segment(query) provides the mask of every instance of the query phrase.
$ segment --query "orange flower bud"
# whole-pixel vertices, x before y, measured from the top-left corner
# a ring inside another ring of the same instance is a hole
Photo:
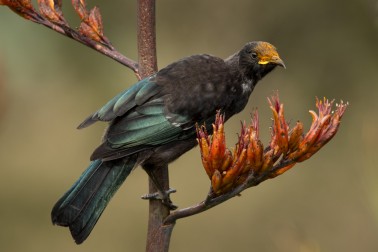
[[[226,173],[223,177],[223,183],[226,184],[233,184],[236,180],[243,168],[245,164],[246,156],[246,149],[243,149],[239,157],[234,157],[234,160],[236,160],[232,166]]]
[[[212,139],[210,152],[212,164],[212,168],[215,169],[219,169],[219,168],[222,164],[225,152],[225,138],[223,130],[223,124],[217,125],[213,124],[213,135]]]
[[[303,135],[303,124],[300,122],[298,120],[295,126],[292,130],[289,137],[289,141],[288,146],[291,151],[295,151],[299,146],[300,141],[301,142],[303,138],[302,133]]]
[[[215,170],[215,171],[211,178],[211,181],[213,192],[218,193],[221,187],[222,183],[222,178],[221,173],[217,170]]]
[[[233,161],[233,158],[230,150],[226,148],[225,153],[222,165],[220,166],[220,170],[221,172],[227,170],[230,166]]]
[[[207,135],[205,127],[200,127],[197,125],[196,124],[197,137],[197,141],[199,145],[201,151],[201,155],[202,163],[204,167],[207,174],[208,174],[209,178],[211,178],[213,173],[213,170],[211,166],[211,160],[209,142],[209,136]]]
[[[268,99],[269,103],[270,103],[270,107],[273,113],[272,139],[270,145],[273,150],[274,148],[274,154],[284,153],[285,154],[287,152],[288,148],[288,127],[284,117],[284,109],[283,104],[280,104],[279,101],[278,97],[272,97],[272,100]]]
[[[260,173],[262,173],[264,172],[273,165],[273,161],[274,151],[275,150],[271,149],[265,153],[264,154],[262,166],[260,170]]]
[[[210,178],[211,178],[213,171],[211,164],[209,148],[207,141],[203,138],[199,139],[198,140],[201,150],[201,153],[202,163],[204,167],[206,172]]]
[[[251,168],[254,172],[258,172],[260,170],[263,160],[263,146],[260,140],[254,139],[249,143],[247,150],[247,163],[249,164],[250,170]]]

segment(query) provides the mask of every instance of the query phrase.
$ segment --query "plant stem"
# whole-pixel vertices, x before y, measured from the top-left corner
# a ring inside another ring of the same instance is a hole
[[[139,71],[140,77],[144,78],[156,72],[157,70],[156,44],[155,19],[155,0],[138,0],[137,13],[137,27],[138,53]]]
[[[146,248],[146,252],[167,252],[169,248],[171,234],[175,223],[171,223],[168,225],[164,225],[164,220],[169,216],[170,212],[169,208],[165,205],[159,200],[150,199],[149,206],[149,217],[147,237]],[[155,178],[158,179],[161,184],[164,185],[164,190],[168,190],[169,185],[168,170],[168,165],[159,168],[155,166],[154,170]],[[154,184],[150,178],[149,180],[149,193],[155,193],[157,190]]]
[[[182,209],[180,209],[172,213],[165,219],[163,224],[167,226],[175,224],[176,220],[198,214],[216,206],[236,196],[240,196],[240,193],[246,189],[252,187],[259,185],[262,182],[270,178],[270,175],[274,172],[296,161],[290,160],[282,160],[275,165],[270,170],[263,172],[260,176],[255,177],[253,173],[249,175],[249,176],[244,183],[227,193],[218,196],[212,195],[211,190],[210,192],[205,200],[201,202],[196,205],[192,206]]]
[[[155,21],[155,0],[138,0],[137,7],[137,27],[139,74],[142,79],[156,72],[157,70],[156,44]],[[170,213],[169,208],[163,204],[161,200],[150,200],[149,205],[149,219],[147,236],[146,249],[147,252],[166,252],[169,248],[170,239],[174,224],[164,226],[163,222]],[[154,167],[154,174],[160,185],[162,185],[164,190],[169,190],[169,185],[168,166],[166,165],[161,167]],[[153,193],[157,191],[154,184],[150,178],[149,180],[149,193]]]

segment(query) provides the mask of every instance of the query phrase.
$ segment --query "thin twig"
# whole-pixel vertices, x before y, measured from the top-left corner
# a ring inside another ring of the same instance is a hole
[[[32,6],[22,2],[14,2],[10,1],[5,4],[18,14],[26,19],[42,25],[55,31],[63,35],[83,44],[108,57],[118,62],[132,70],[134,72],[138,79],[140,79],[138,64],[137,62],[127,57],[116,50],[110,43],[103,34],[98,34],[103,41],[97,41],[89,37],[84,34],[79,30],[72,29],[66,21],[63,16],[62,12],[56,12],[56,9],[51,9],[50,5],[43,7],[45,11],[49,11],[53,12],[60,17],[54,20],[45,15],[42,15],[35,10]]]
[[[82,35],[77,31],[69,27],[65,26],[61,26],[53,23],[45,19],[41,19],[43,20],[33,21],[43,25],[61,34],[81,43],[103,54],[116,61],[129,68],[137,75],[140,80],[138,67],[138,63],[130,59],[119,52],[113,48],[113,49],[109,48],[94,41]]]

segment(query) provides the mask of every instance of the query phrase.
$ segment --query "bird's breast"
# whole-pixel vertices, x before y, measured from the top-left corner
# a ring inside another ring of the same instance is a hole
[[[247,80],[243,82],[242,82],[241,86],[242,88],[242,92],[243,94],[247,94],[249,96],[252,91],[253,87],[253,81],[251,80]]]

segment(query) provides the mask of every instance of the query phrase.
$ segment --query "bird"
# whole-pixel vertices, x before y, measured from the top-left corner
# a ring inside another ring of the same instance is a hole
[[[159,190],[163,203],[169,205],[171,209],[175,208],[169,198],[169,192],[164,192],[162,188],[154,178],[154,171],[160,167],[167,165],[197,145],[196,134],[196,124],[210,125],[207,130],[211,132],[217,110],[221,110],[227,120],[244,109],[255,86],[260,80],[278,66],[286,68],[276,49],[272,44],[262,41],[253,41],[247,43],[237,52],[225,59],[207,54],[201,54],[189,56],[170,64],[156,73],[138,82],[126,90],[118,94],[97,111],[85,119],[77,128],[81,129],[87,127],[98,121],[108,122],[101,144],[92,153],[89,166],[67,192],[57,201],[52,210],[51,215],[53,224],[68,227],[76,243],[80,244],[86,240],[112,197],[134,168],[140,166],[147,172]]]

